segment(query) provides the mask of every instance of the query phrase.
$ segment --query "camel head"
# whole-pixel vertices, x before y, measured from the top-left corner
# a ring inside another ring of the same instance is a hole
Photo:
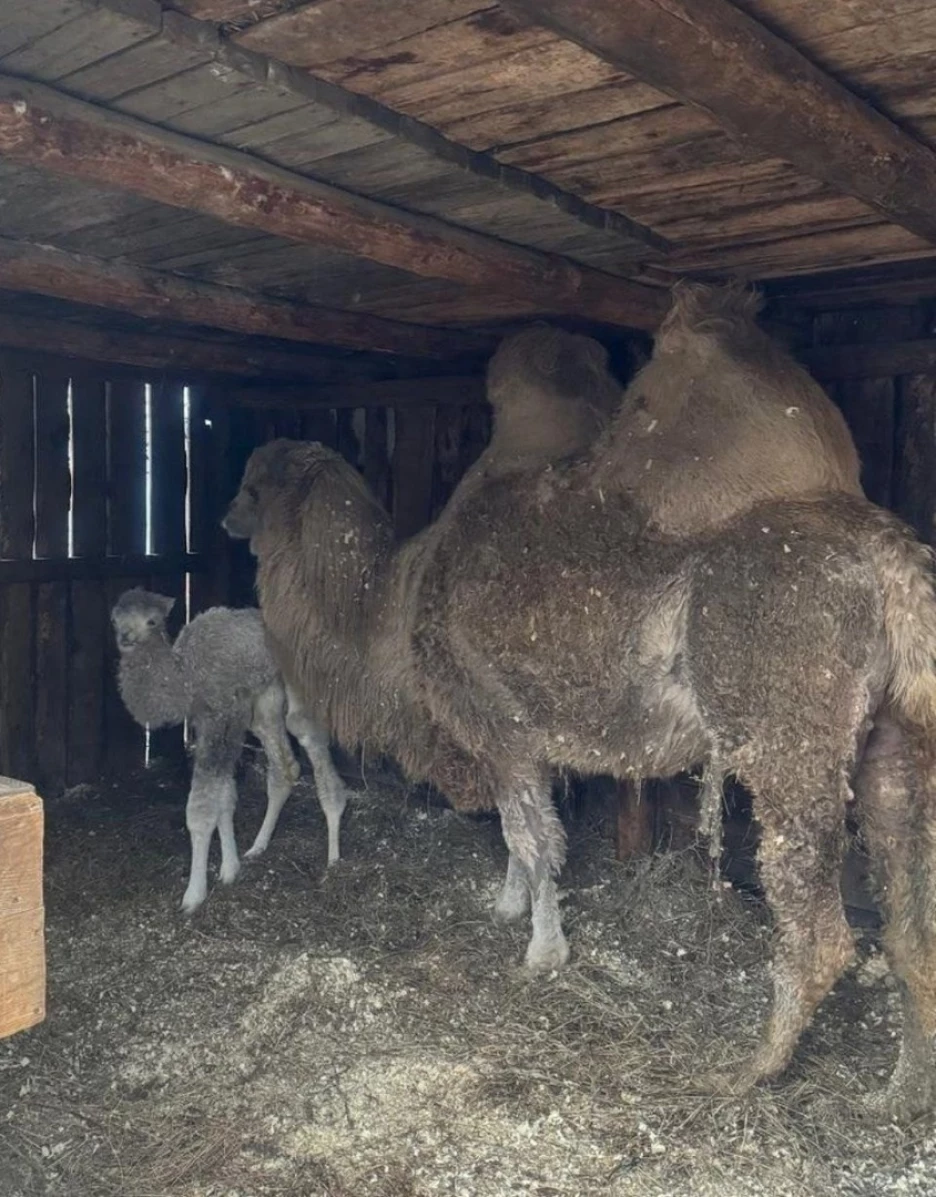
[[[112,611],[111,618],[120,652],[125,654],[155,636],[164,636],[166,620],[175,603],[173,598],[139,588],[134,588],[122,593]]]
[[[271,519],[276,524],[275,512],[283,502],[303,508],[308,515],[315,509],[315,501],[320,496],[334,499],[334,507],[373,511],[370,516],[380,522],[387,517],[361,475],[337,452],[318,442],[281,439],[270,442],[254,450],[247,462],[239,489],[222,521],[222,526],[232,538],[252,540]]]
[[[308,461],[314,460],[319,454],[329,454],[329,450],[317,442],[303,442],[281,438],[256,448],[248,459],[239,489],[222,520],[222,527],[233,539],[250,539],[259,529],[264,508],[274,489],[290,479]]]
[[[558,440],[585,443],[605,424],[620,402],[622,389],[609,367],[609,352],[598,342],[588,337],[545,324],[535,324],[504,338],[488,364],[486,381],[487,397],[495,413],[496,424],[515,423],[522,428],[522,445],[549,434],[550,426],[554,426]],[[569,449],[580,447],[578,443],[571,443]]]

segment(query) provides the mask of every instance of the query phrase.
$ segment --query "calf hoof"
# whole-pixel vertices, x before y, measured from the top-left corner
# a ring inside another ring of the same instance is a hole
[[[265,843],[256,843],[243,854],[243,861],[252,861],[257,859],[265,852],[268,845]]]
[[[568,963],[570,952],[567,942],[563,938],[540,944],[531,942],[527,950],[524,963],[524,971],[531,975],[537,975],[561,969]]]
[[[219,881],[225,885],[229,885],[233,883],[239,875],[240,869],[240,861],[235,861],[233,865],[228,865],[222,864],[219,873]]]
[[[186,890],[182,900],[180,908],[183,914],[190,917],[204,902],[207,894],[197,889],[193,890],[191,888]]]

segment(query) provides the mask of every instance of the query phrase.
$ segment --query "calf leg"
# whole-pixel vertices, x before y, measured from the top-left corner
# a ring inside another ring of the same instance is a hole
[[[206,715],[197,722],[195,752],[192,780],[186,810],[186,820],[191,842],[191,861],[189,882],[182,901],[182,910],[189,915],[202,904],[207,894],[207,867],[210,844],[215,829],[219,829],[222,849],[221,880],[228,883],[236,878],[239,867],[233,828],[233,816],[236,799],[234,772],[242,747],[244,722],[235,718],[228,719]]]
[[[267,806],[264,819],[252,846],[245,854],[245,858],[254,859],[263,853],[269,845],[281,812],[300,774],[300,768],[290,745],[286,728],[286,692],[281,682],[278,680],[256,697],[253,709],[252,730],[263,746],[266,757],[266,774]]]
[[[328,839],[328,849],[327,862],[329,866],[340,860],[340,829],[341,819],[349,797],[349,792],[341,780],[332,761],[327,734],[308,714],[299,696],[291,686],[287,686],[287,698],[288,702],[287,723],[288,729],[300,742],[312,765],[319,803],[326,820]]]
[[[845,918],[840,886],[845,840],[844,810],[848,795],[845,766],[824,771],[811,769],[807,760],[799,772],[786,761],[787,775],[778,777],[779,764],[762,771],[751,769],[741,778],[754,792],[754,812],[762,831],[758,857],[762,884],[775,921],[776,935],[773,963],[773,1001],[761,1043],[749,1065],[724,1085],[736,1093],[780,1072],[788,1064],[800,1036],[817,1007],[853,958],[854,943]]]
[[[871,857],[874,878],[885,919],[884,946],[892,970],[898,981],[903,1007],[903,1035],[897,1063],[885,1092],[872,1099],[872,1109],[885,1115],[911,1118],[930,1109],[936,1100],[932,1037],[936,1031],[936,813],[933,809],[933,769],[923,742],[886,716],[876,721],[855,783],[862,834]]]
[[[569,949],[561,926],[556,880],[565,860],[565,834],[552,802],[548,775],[535,772],[531,778],[513,781],[502,789],[498,803],[504,836],[511,855],[507,878],[514,892],[520,888],[517,870],[523,869],[532,902],[532,936],[526,952],[525,965],[531,971],[546,971],[563,966],[568,961]]]

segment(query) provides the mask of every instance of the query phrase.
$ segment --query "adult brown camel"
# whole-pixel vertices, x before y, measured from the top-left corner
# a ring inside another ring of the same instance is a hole
[[[231,534],[248,537],[258,561],[258,595],[274,644],[316,706],[315,713],[347,744],[365,739],[397,757],[411,776],[430,780],[461,809],[498,808],[513,863],[533,901],[529,967],[556,968],[568,957],[555,893],[565,840],[549,796],[548,773],[556,766],[623,777],[666,776],[703,762],[714,785],[731,772],[750,788],[763,832],[760,856],[764,888],[778,928],[774,1001],[761,1046],[734,1089],[783,1069],[813,1011],[852,956],[838,884],[850,788],[873,721],[889,729],[858,797],[876,867],[884,880],[888,952],[905,997],[905,1038],[887,1101],[909,1113],[934,1098],[929,1044],[936,1025],[936,886],[928,845],[936,834],[932,771],[936,706],[936,606],[927,553],[895,518],[853,495],[760,504],[713,533],[679,539],[654,535],[640,506],[598,468],[616,446],[614,430],[576,461],[506,474],[470,491],[434,534],[394,548],[385,515],[353,468],[322,445],[277,441],[254,452],[225,522]],[[910,763],[911,775],[894,780],[892,763]]]

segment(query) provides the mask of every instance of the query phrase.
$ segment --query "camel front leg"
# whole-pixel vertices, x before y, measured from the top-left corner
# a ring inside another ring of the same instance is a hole
[[[565,861],[565,834],[552,802],[548,776],[541,774],[533,780],[525,780],[505,787],[498,802],[503,832],[512,859],[507,872],[512,895],[516,897],[519,886],[518,870],[522,870],[532,903],[532,936],[526,952],[525,965],[530,972],[548,971],[565,966],[570,951],[562,929],[558,903],[557,878]]]
[[[531,903],[529,882],[526,870],[514,854],[510,853],[505,881],[494,907],[494,918],[497,923],[504,925],[517,921],[529,912]]]
[[[300,743],[311,763],[315,779],[317,797],[326,820],[327,832],[327,863],[329,867],[340,860],[340,830],[341,820],[348,801],[350,792],[337,773],[331,757],[328,735],[308,714],[297,692],[287,684],[287,727]]]

